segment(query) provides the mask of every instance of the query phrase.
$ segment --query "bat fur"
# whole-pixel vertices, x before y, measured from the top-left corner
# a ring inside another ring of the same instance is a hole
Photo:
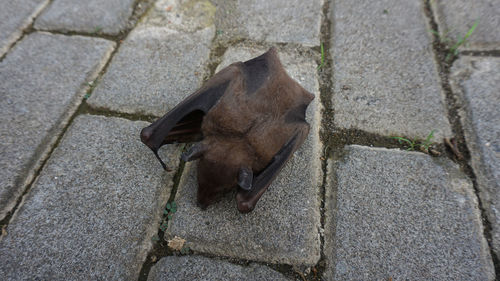
[[[279,59],[276,49],[272,48],[264,54],[248,61],[233,63],[216,74],[198,90],[164,116],[141,131],[141,140],[152,149],[159,161],[166,167],[157,154],[158,148],[167,143],[198,141],[182,156],[185,161],[199,159],[197,176],[198,184],[197,200],[202,209],[214,203],[219,195],[238,187],[236,198],[238,210],[244,213],[252,211],[262,195],[291,156],[305,140],[309,131],[309,125],[305,120],[305,113],[308,106],[315,96],[303,88],[286,73]]]

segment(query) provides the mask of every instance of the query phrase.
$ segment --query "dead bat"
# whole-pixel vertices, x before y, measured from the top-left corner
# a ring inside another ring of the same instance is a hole
[[[280,62],[276,49],[272,48],[264,54],[248,61],[233,63],[216,74],[199,89],[165,115],[141,131],[141,139],[153,152],[164,168],[167,167],[158,155],[158,150],[161,146],[170,143],[199,141],[181,156],[184,161],[199,159],[197,176],[198,182],[197,201],[203,209],[215,202],[217,196],[238,187],[236,198],[238,210],[243,213],[252,211],[260,198],[291,156],[305,140],[309,131],[309,124],[304,120],[307,107],[315,96],[303,88],[287,74]]]

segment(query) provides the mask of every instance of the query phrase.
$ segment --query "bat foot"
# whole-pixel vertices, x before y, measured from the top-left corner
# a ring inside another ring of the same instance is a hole
[[[252,200],[245,200],[242,195],[238,193],[236,197],[237,203],[237,208],[240,213],[248,213],[252,211],[255,207],[255,203],[251,201],[254,201]]]

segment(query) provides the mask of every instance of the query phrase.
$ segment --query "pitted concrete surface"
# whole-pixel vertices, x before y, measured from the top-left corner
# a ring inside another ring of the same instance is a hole
[[[500,254],[498,171],[499,77],[498,2],[492,0],[462,1],[230,0],[130,0],[124,1],[26,0],[12,1],[0,0],[0,256],[0,276],[7,280],[90,280],[94,279],[143,280],[345,280],[495,280]],[[169,170],[164,171],[151,151],[140,142],[139,131],[155,118],[159,118],[199,88],[207,78],[234,61],[245,61],[275,46],[289,75],[316,96],[306,112],[311,134],[262,197],[251,214],[238,213],[233,191],[203,212],[196,204],[196,163],[181,164],[182,144],[168,144],[159,151]],[[452,45],[464,36],[477,19],[478,27],[449,62],[444,59],[449,50],[438,48],[438,39]],[[166,240],[185,241],[180,251],[168,248]],[[464,159],[459,158],[444,144],[455,141]],[[176,201],[176,212],[166,209],[167,200]],[[404,151],[412,141],[416,143],[413,152]],[[421,143],[434,130],[434,136],[429,143]],[[440,38],[430,31],[436,23]],[[408,140],[400,144],[392,137],[403,137]]]

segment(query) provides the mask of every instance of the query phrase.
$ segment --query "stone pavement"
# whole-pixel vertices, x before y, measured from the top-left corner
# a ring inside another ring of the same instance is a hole
[[[124,1],[28,0],[12,1],[0,0],[0,228],[0,275],[6,280],[393,280],[493,280],[500,271],[500,40],[500,2],[493,0],[470,1],[412,0],[353,1],[343,0],[154,0]],[[304,143],[249,215],[238,213],[232,192],[204,211],[196,206],[196,163],[184,164],[179,158],[184,145],[167,145],[160,152],[169,169],[165,172],[148,149],[139,140],[140,129],[175,106],[215,73],[232,62],[245,60],[265,52],[270,46],[276,46],[288,74],[316,96],[306,112],[312,130]],[[448,56],[450,46],[466,33],[477,19],[479,24],[457,56]]]

